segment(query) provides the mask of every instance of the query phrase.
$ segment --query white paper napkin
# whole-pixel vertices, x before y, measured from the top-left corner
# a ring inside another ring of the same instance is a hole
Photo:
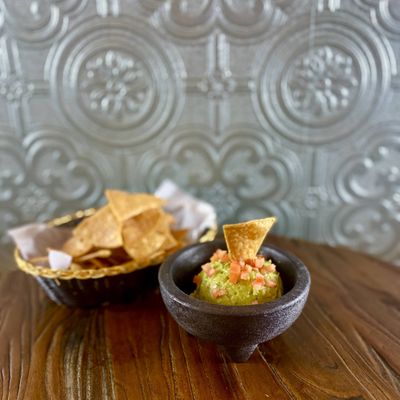
[[[174,215],[176,220],[175,227],[177,229],[188,229],[189,242],[195,242],[209,228],[216,226],[217,222],[217,217],[214,207],[210,204],[204,201],[197,199],[179,188],[175,183],[170,180],[164,180],[154,193],[157,196],[167,200],[167,204],[163,207],[166,211]]]

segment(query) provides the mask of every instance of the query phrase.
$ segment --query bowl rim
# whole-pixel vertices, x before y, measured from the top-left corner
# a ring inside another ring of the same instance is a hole
[[[187,294],[176,285],[172,277],[172,266],[175,260],[183,253],[197,247],[208,246],[219,243],[226,246],[224,239],[217,239],[212,241],[204,243],[196,243],[186,247],[175,253],[169,257],[161,264],[158,274],[159,285],[162,293],[164,291],[168,293],[174,301],[191,310],[203,312],[214,315],[247,316],[263,314],[271,314],[277,311],[281,311],[292,306],[300,298],[308,296],[311,284],[311,276],[305,264],[298,258],[289,252],[283,250],[276,246],[268,244],[263,244],[261,248],[269,249],[288,259],[297,268],[297,279],[293,287],[279,298],[266,303],[247,305],[240,305],[236,306],[228,305],[215,304],[195,298]],[[302,277],[305,279],[298,279]]]

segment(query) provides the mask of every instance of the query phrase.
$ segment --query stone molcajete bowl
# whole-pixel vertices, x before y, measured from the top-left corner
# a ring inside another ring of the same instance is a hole
[[[310,275],[304,264],[297,258],[273,246],[263,245],[260,249],[260,253],[275,263],[283,281],[284,293],[282,297],[269,303],[241,306],[229,306],[212,304],[189,296],[195,288],[192,279],[200,270],[201,265],[207,262],[217,248],[226,249],[225,241],[218,240],[212,242],[196,244],[185,248],[169,257],[161,266],[158,277],[163,300],[168,310],[177,323],[189,333],[199,338],[217,343],[222,349],[234,362],[242,362],[248,360],[258,345],[279,335],[291,326],[299,316],[306,302],[310,286]]]

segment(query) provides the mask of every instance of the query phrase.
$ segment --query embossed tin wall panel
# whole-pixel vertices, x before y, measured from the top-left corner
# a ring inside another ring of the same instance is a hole
[[[34,220],[41,220],[79,208],[99,204],[105,186],[135,190],[152,190],[168,176],[193,193],[212,202],[216,206],[221,222],[275,214],[280,218],[275,232],[317,241],[348,245],[400,264],[400,74],[400,3],[396,1],[284,0],[56,0],[1,0],[0,24],[0,230]]]

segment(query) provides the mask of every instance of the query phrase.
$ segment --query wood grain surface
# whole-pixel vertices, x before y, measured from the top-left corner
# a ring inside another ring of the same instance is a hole
[[[299,256],[309,268],[313,280],[308,302],[303,313],[291,328],[279,337],[260,346],[247,363],[237,364],[231,363],[211,344],[200,341],[181,330],[167,313],[157,290],[130,305],[109,306],[90,310],[72,309],[52,304],[32,278],[18,271],[0,274],[0,399],[74,399],[183,399],[274,399],[345,399],[349,400],[374,399],[400,399],[400,269],[349,250],[272,237],[269,241]]]

